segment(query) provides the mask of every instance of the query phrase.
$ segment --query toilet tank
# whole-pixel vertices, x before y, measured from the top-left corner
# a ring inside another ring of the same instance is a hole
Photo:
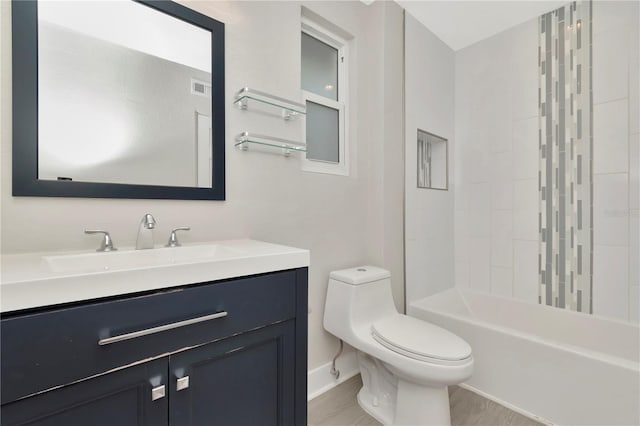
[[[352,268],[331,272],[327,292],[324,315],[324,325],[325,329],[340,338],[344,339],[349,336],[354,328],[361,326],[369,327],[372,323],[385,316],[397,313],[392,297],[390,275],[389,271],[374,266],[361,266]]]

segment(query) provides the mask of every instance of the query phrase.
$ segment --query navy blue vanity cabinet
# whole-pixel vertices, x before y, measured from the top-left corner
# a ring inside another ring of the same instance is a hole
[[[171,426],[186,425],[250,425],[269,426],[294,424],[294,399],[295,379],[294,374],[295,356],[295,323],[288,321],[235,337],[216,344],[207,345],[171,356],[169,367],[171,378],[171,401],[170,422]]]
[[[151,381],[155,381],[159,385],[166,382],[167,374],[167,365],[165,359],[148,362],[65,386],[61,388],[19,400],[0,407],[0,421],[2,425],[74,426],[72,425],[120,426],[167,425],[168,397],[153,400],[150,396],[153,386]]]
[[[1,395],[0,420],[3,425],[225,425],[306,425],[307,303],[307,268],[290,270],[168,289],[148,294],[129,295],[113,299],[78,303],[72,306],[43,308],[35,311],[4,313],[0,322],[1,356]]]

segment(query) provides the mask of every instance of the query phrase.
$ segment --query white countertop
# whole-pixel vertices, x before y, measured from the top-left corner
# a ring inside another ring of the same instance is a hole
[[[157,248],[141,251],[124,248],[112,253],[76,252],[32,253],[1,256],[0,289],[0,312],[5,312],[159,289],[309,266],[310,255],[308,250],[295,248],[252,240],[230,240],[184,245],[187,250],[179,251],[183,248]],[[172,253],[193,252],[210,247],[220,247],[219,254],[198,257],[178,256],[170,259]],[[135,262],[119,261],[130,255],[139,259]],[[109,265],[98,269],[95,264],[104,260]],[[156,258],[159,253],[164,261],[154,260],[150,263],[147,259]]]

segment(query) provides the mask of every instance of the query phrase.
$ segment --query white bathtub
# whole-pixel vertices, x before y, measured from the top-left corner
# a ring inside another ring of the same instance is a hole
[[[564,425],[640,425],[640,329],[637,325],[496,296],[459,289],[451,289],[409,304],[408,314],[441,326],[459,335],[471,345],[475,362],[474,375],[463,386],[543,422]]]

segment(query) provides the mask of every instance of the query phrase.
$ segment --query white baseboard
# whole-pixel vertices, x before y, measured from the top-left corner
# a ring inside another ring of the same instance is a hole
[[[476,388],[465,383],[461,383],[459,386],[503,406],[513,411],[538,422],[550,426],[554,426],[554,423],[550,422],[549,420],[545,419],[518,407],[492,395],[482,391]]]
[[[351,378],[359,373],[359,368],[357,362],[355,351],[350,351],[340,356],[336,362],[336,367],[340,372],[338,381],[330,372],[332,364],[331,362],[327,363],[308,372],[308,395],[307,400],[309,401],[328,391],[343,382]]]

